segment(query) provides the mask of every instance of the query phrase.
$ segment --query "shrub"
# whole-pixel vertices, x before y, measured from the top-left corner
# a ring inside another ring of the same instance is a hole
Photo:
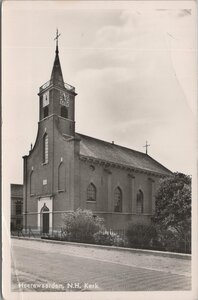
[[[126,234],[128,241],[130,247],[139,248],[153,248],[157,241],[157,231],[155,226],[154,225],[138,224],[130,224],[127,229]]]
[[[187,235],[185,234],[190,234],[191,228],[191,176],[180,173],[173,173],[173,175],[165,178],[161,180],[160,185],[157,191],[156,198],[156,202],[155,213],[152,219],[155,224],[159,226],[161,230],[170,230],[173,232],[177,232],[176,236],[182,240]]]
[[[176,231],[173,231],[169,229],[162,229],[164,230],[159,229],[158,234],[158,240],[163,250],[168,251],[174,252],[191,253],[191,237],[190,232],[188,233],[183,237]]]
[[[104,221],[103,219],[93,215],[92,211],[88,210],[83,210],[79,208],[77,210],[72,212],[66,213],[63,216],[63,224],[64,222],[63,233],[66,239],[71,241],[84,242],[94,242],[94,233],[98,232],[104,228]]]
[[[111,231],[106,231],[100,231],[94,234],[94,240],[96,244],[114,246],[124,246],[125,244],[125,240],[116,233]]]

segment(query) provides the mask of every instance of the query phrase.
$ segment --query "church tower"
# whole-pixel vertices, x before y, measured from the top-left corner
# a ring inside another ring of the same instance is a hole
[[[73,199],[77,198],[75,195],[74,184],[78,169],[79,159],[76,158],[79,153],[79,142],[75,135],[75,96],[77,95],[74,87],[64,82],[59,58],[58,39],[59,36],[57,31],[56,38],[56,44],[55,57],[50,80],[40,87],[38,95],[39,97],[39,115],[38,130],[36,140],[28,155],[23,156],[24,162],[24,227],[27,231],[28,226],[34,227],[46,233],[50,231],[53,227],[61,224],[61,215],[53,212],[71,210],[74,206]]]
[[[55,58],[52,71],[50,80],[40,87],[39,94],[38,92],[39,98],[39,121],[45,120],[47,121],[50,116],[54,115],[58,116],[59,126],[61,133],[70,136],[75,136],[75,96],[77,95],[74,87],[68,84],[64,83],[59,57],[58,40],[59,35],[57,31],[56,40],[56,45]]]

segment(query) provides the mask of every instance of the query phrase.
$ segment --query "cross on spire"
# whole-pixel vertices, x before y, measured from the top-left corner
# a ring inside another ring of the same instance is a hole
[[[146,141],[146,145],[142,146],[145,147],[146,147],[146,154],[148,154],[148,147],[151,145],[147,143],[149,142]]]
[[[56,33],[56,35],[54,39],[55,41],[56,39],[56,45],[55,58],[53,67],[51,75],[51,79],[50,79],[53,84],[57,84],[57,82],[60,86],[60,83],[64,85],[63,75],[62,74],[60,62],[59,57],[58,40],[58,39],[60,35],[57,28]]]
[[[56,31],[56,35],[54,39],[55,41],[56,39],[56,53],[58,53],[58,38],[59,38],[61,34],[59,33],[58,32],[58,28]]]
[[[56,37],[53,39],[56,40],[56,44],[58,45],[58,39],[61,34],[59,33],[58,32],[58,28],[56,31]]]

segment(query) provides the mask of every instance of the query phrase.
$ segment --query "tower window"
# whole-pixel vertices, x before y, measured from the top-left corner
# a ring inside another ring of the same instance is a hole
[[[96,201],[96,188],[94,184],[92,183],[90,183],[87,189],[87,201]]]
[[[66,107],[65,106],[61,106],[61,116],[64,118],[68,118],[68,111]]]
[[[45,106],[43,109],[44,114],[44,118],[46,118],[47,117],[49,113],[49,109],[48,106]]]
[[[137,213],[140,214],[144,213],[143,212],[143,193],[140,189],[137,194],[137,206],[136,210],[137,208]]]
[[[46,133],[43,138],[43,163],[48,163],[48,136]]]
[[[122,212],[122,192],[120,188],[118,186],[115,190],[114,195],[114,211],[117,212]]]

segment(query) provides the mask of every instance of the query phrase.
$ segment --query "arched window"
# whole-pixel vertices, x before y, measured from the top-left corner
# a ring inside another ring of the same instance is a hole
[[[58,190],[61,191],[65,190],[65,167],[64,163],[60,163],[59,167],[58,168]]]
[[[93,183],[90,183],[87,189],[87,201],[96,201],[96,188]]]
[[[47,117],[49,113],[49,109],[48,106],[45,106],[43,109],[44,114],[44,118],[46,118]]]
[[[66,107],[65,106],[61,106],[61,115],[63,118],[67,118],[68,116],[68,111]]]
[[[30,175],[30,195],[34,195],[35,193],[35,178],[33,170]]]
[[[140,189],[137,194],[137,205],[136,210],[138,214],[142,214],[144,209],[143,204],[143,193]]]
[[[118,187],[117,187],[114,192],[114,211],[117,212],[122,212],[122,192],[120,188]]]
[[[48,163],[48,136],[46,133],[43,138],[43,163]]]

